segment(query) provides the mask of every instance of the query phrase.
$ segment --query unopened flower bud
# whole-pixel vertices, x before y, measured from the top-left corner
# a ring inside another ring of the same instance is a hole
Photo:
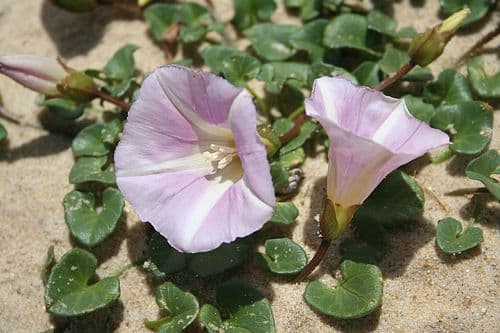
[[[273,131],[270,125],[260,125],[257,130],[262,141],[266,147],[267,155],[269,157],[273,156],[277,151],[280,148],[281,144],[279,138]]]
[[[81,72],[76,72],[76,71],[66,76],[63,80],[61,80],[57,86],[57,87],[62,94],[70,99],[74,101],[81,102],[87,102],[91,100],[95,97],[94,91],[98,88],[97,87],[92,78],[85,74]]]
[[[59,95],[60,93],[57,88],[58,82],[64,79],[69,74],[59,62],[52,58],[29,55],[12,55],[10,56],[0,56],[0,73],[9,77],[19,83],[30,89],[49,96]]]
[[[415,36],[410,45],[409,54],[413,63],[421,66],[425,66],[429,64],[442,54],[446,45],[453,35],[461,26],[470,13],[470,9],[466,7],[462,10],[453,14],[439,25]]]
[[[91,11],[98,6],[96,0],[52,0],[52,3],[56,6],[62,9],[72,12],[80,12],[78,13]]]

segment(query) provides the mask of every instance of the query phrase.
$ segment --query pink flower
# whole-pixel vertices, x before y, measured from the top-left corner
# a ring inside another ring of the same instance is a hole
[[[157,69],[146,78],[142,86],[139,98],[133,105],[129,113],[123,136],[115,153],[117,184],[126,198],[136,210],[141,220],[150,222],[177,250],[185,252],[202,252],[214,249],[224,242],[229,242],[252,233],[260,228],[271,217],[275,203],[274,192],[265,148],[256,132],[256,111],[251,97],[245,90],[235,87],[225,80],[210,73],[194,72],[187,68],[173,65]]]
[[[327,179],[327,195],[335,211],[338,226],[333,233],[337,236],[345,230],[356,209],[388,174],[400,166],[422,155],[431,149],[447,144],[449,140],[446,134],[413,117],[409,112],[403,100],[388,97],[378,91],[363,87],[358,87],[341,77],[324,77],[315,80],[311,97],[306,100],[305,108],[308,115],[320,122],[329,137],[330,145],[328,154],[329,160],[329,167]]]
[[[13,55],[9,56],[0,56],[0,73],[7,76],[28,88],[46,95],[58,95],[60,94],[57,88],[57,84],[68,76],[68,74],[63,67],[57,60],[51,58],[32,55]]]

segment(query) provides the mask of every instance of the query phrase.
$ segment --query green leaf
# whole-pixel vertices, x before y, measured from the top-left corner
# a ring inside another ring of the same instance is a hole
[[[265,241],[265,254],[259,253],[257,258],[259,262],[270,271],[277,274],[295,274],[301,271],[307,263],[307,256],[304,250],[299,245],[287,238],[281,238],[277,239],[270,239]]]
[[[154,321],[149,321],[145,320],[145,326],[152,330],[163,333],[180,333],[194,321],[198,315],[199,311],[199,305],[195,296],[188,292],[185,292],[171,282],[165,282],[156,289],[156,302],[160,308],[160,309],[168,311],[168,316]]]
[[[70,99],[58,98],[51,98],[43,102],[43,106],[47,107],[49,111],[58,117],[64,119],[75,119],[79,117],[83,114],[85,108],[85,104],[79,104]]]
[[[280,149],[280,155],[284,155],[302,146],[310,137],[316,129],[316,124],[311,121],[306,121],[302,126],[299,133],[296,137],[292,139],[285,145]]]
[[[150,248],[151,263],[149,269],[154,273],[158,273],[155,275],[163,276],[172,274],[183,270],[187,265],[189,259],[189,255],[185,253],[181,253],[177,251],[169,245],[167,240],[158,233],[156,231],[152,236],[149,244]]]
[[[386,49],[382,58],[379,62],[379,65],[381,69],[385,74],[390,75],[398,71],[401,67],[409,62],[410,58],[407,52],[397,49],[393,47],[390,47]]]
[[[229,315],[229,319],[222,321],[221,317],[217,309],[213,306],[209,304],[205,304],[201,309],[200,314],[200,321],[209,333],[275,333],[274,319],[269,301],[258,291],[236,280],[232,280],[224,283],[218,288],[216,297],[218,305]]]
[[[491,149],[470,162],[466,169],[466,174],[469,178],[474,180],[481,181],[486,187],[493,196],[498,200],[500,200],[500,185],[498,181],[490,176],[500,174],[500,157],[497,150]]]
[[[290,44],[298,50],[303,50],[309,53],[313,62],[321,61],[326,50],[322,44],[323,38],[323,34],[328,21],[324,19],[319,19],[311,22],[303,26],[292,35],[290,37]]]
[[[357,211],[352,221],[363,220],[370,221],[371,223],[380,224],[387,226],[395,226],[419,220],[421,216],[425,199],[423,191],[417,183],[408,175],[400,170],[395,170],[386,177],[365,201]]]
[[[391,37],[395,37],[398,35],[396,31],[397,25],[396,21],[395,21],[389,16],[377,10],[371,10],[367,16],[368,28],[369,29],[376,31],[384,35]]]
[[[358,66],[352,73],[356,78],[360,85],[367,86],[373,88],[378,85],[380,81],[379,76],[380,67],[378,63],[369,61],[365,61]]]
[[[5,127],[0,123],[0,141],[5,140],[7,137],[8,133]]]
[[[464,22],[463,24],[467,25],[477,21],[481,19],[485,16],[489,9],[489,7],[495,2],[492,0],[440,0],[441,9],[446,16],[452,15],[454,13],[462,9],[466,6],[471,10],[471,12]]]
[[[283,188],[284,186],[288,185],[289,169],[287,168],[279,162],[272,162],[270,165],[270,170],[272,178],[274,188],[277,189]]]
[[[96,210],[96,202],[94,194],[90,192],[72,191],[65,196],[63,202],[65,213],[65,220],[73,237],[75,237],[79,242],[87,247],[93,247],[104,241],[115,229],[119,221],[124,206],[124,202],[120,191],[114,188],[107,188],[102,194],[102,210]]]
[[[94,275],[97,263],[97,259],[90,253],[84,250],[77,248],[73,248],[62,257],[59,262],[55,264],[50,274],[45,292],[45,300],[47,311],[54,315],[61,316],[76,316],[86,314],[107,306],[118,299],[120,295],[120,287],[118,278],[114,277],[108,277],[103,279],[92,285],[88,285],[89,280]]]
[[[170,4],[160,3],[156,3],[147,7],[144,11],[144,16],[145,20],[149,23],[153,36],[156,41],[163,41],[164,39],[163,35],[165,31],[169,29],[173,24],[180,20],[180,12],[178,6]]]
[[[75,156],[100,156],[108,154],[114,147],[122,130],[122,122],[116,119],[108,123],[99,123],[88,126],[78,133],[72,143],[72,151]]]
[[[376,265],[380,257],[379,251],[375,248],[368,244],[364,244],[358,241],[350,239],[347,239],[342,242],[340,246],[340,250],[342,254],[344,260],[348,260],[356,262]]]
[[[287,118],[279,118],[273,123],[272,128],[274,133],[278,136],[284,135],[286,133],[291,130],[294,126],[294,122],[290,120]]]
[[[274,212],[269,222],[281,224],[289,225],[294,223],[299,214],[299,211],[295,205],[291,202],[277,202]]]
[[[243,30],[249,27],[258,22],[264,21],[268,20],[276,9],[276,4],[274,0],[233,0],[233,5],[235,14],[231,22],[238,30]]]
[[[322,7],[322,0],[285,0],[284,3],[286,7],[291,8],[296,8],[300,10],[300,18],[304,21],[308,21],[313,19],[319,15]]]
[[[471,224],[462,233],[462,227],[459,221],[452,218],[446,218],[438,221],[436,239],[438,247],[444,252],[450,254],[459,254],[469,249],[476,247],[483,239],[483,233],[481,228]]]
[[[181,7],[180,12],[182,25],[179,32],[179,36],[182,41],[186,43],[191,43],[200,41],[209,30],[216,30],[213,18],[207,8],[195,3],[184,3]]]
[[[290,44],[290,39],[292,35],[299,31],[299,27],[291,25],[280,25],[268,23],[264,23],[260,24],[257,24],[244,31],[245,36],[249,38],[252,43],[252,46],[256,53],[262,58],[269,61],[276,61],[285,60],[291,57],[296,53],[296,49]]]
[[[423,96],[426,101],[435,105],[446,104],[457,104],[466,101],[472,100],[472,95],[469,86],[465,77],[452,69],[447,69],[440,73],[437,81],[428,83],[424,88]]]
[[[223,60],[231,57],[237,55],[242,55],[247,53],[240,51],[234,47],[230,46],[222,45],[212,45],[205,48],[201,51],[201,55],[205,63],[214,73],[218,74],[222,74],[223,70]]]
[[[73,166],[70,172],[69,177],[69,182],[72,184],[76,184],[93,181],[108,184],[114,184],[116,180],[115,177],[114,166],[111,162],[108,166],[108,156],[103,156],[101,157],[80,157],[77,161]]]
[[[55,257],[54,254],[54,247],[52,244],[48,249],[46,259],[41,272],[41,278],[44,286],[46,286],[52,269],[56,263]]]
[[[112,57],[107,63],[104,68],[103,71],[108,78],[118,80],[125,80],[133,76],[135,71],[135,64],[133,54],[139,47],[133,44],[127,44],[121,48],[116,51]]]
[[[241,54],[236,54],[222,60],[222,73],[224,77],[234,84],[240,86],[244,87],[246,85],[246,81],[250,79],[255,78],[259,75],[260,71],[260,61],[256,59],[256,58],[245,53]]]
[[[489,76],[485,71],[483,63],[482,58],[478,56],[468,60],[467,64],[468,78],[471,85],[473,89],[480,97],[491,98],[500,98],[500,70],[493,75]]]
[[[427,123],[429,123],[433,117],[435,113],[435,107],[431,104],[425,103],[422,97],[417,97],[410,95],[405,95],[404,98],[406,104],[411,114],[418,119]]]
[[[319,281],[315,281],[308,283],[304,295],[305,300],[312,308],[321,313],[338,318],[345,319],[351,319],[363,317],[374,311],[380,306],[382,301],[383,287],[382,273],[378,267],[374,265],[354,262],[355,261],[346,260],[341,263],[340,269],[342,274],[342,279],[336,287],[332,290]]]
[[[397,37],[405,39],[411,39],[417,35],[417,31],[411,26],[407,26],[400,29],[397,34]]]
[[[265,90],[275,95],[280,93],[285,83],[287,83],[294,87],[299,88],[307,87],[312,75],[312,69],[310,65],[302,63],[290,62],[273,62],[262,65],[259,79],[266,82]]]
[[[388,248],[389,244],[389,236],[383,224],[377,223],[374,221],[356,219],[352,221],[356,231],[356,236],[362,241],[366,243],[380,252],[384,252]]]
[[[289,169],[293,167],[297,166],[303,163],[305,159],[305,153],[303,148],[298,148],[294,150],[285,154],[281,155],[279,159],[280,163],[285,167]]]
[[[168,243],[167,240],[155,232],[150,242],[151,258],[151,271],[161,276],[168,275],[178,272],[185,269],[203,277],[215,275],[236,267],[240,265],[247,260],[254,248],[254,240],[252,236],[238,239],[231,243],[224,243],[216,249],[208,252],[193,254],[181,253],[172,248]]]
[[[332,19],[325,28],[323,42],[324,45],[331,48],[349,48],[359,50],[374,56],[380,56],[380,53],[371,49],[368,42],[368,23],[366,17],[360,15],[347,13],[339,15]]]
[[[474,101],[470,101],[452,105],[443,105],[438,108],[435,115],[431,121],[431,126],[447,132],[453,137],[450,149],[456,153],[471,155],[480,153],[488,145],[491,140],[493,132],[493,111],[483,103]]]

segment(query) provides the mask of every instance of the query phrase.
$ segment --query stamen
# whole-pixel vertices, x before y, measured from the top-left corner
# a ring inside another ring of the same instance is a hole
[[[237,155],[235,148],[216,144],[210,144],[209,148],[210,149],[202,153],[203,156],[212,162],[216,162],[216,169],[220,170],[223,169],[231,163],[233,159],[233,157]]]

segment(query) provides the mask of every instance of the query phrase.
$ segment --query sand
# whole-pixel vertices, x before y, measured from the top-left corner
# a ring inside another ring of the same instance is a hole
[[[294,285],[265,272],[252,264],[238,271],[236,275],[261,291],[271,299],[278,332],[492,332],[500,327],[500,308],[498,302],[498,255],[500,248],[498,230],[500,211],[498,203],[488,202],[486,218],[481,224],[484,231],[484,243],[478,248],[454,259],[443,255],[435,247],[435,230],[438,219],[450,216],[466,221],[470,216],[469,196],[447,196],[446,192],[481,185],[462,176],[469,159],[457,157],[442,165],[424,165],[422,159],[412,164],[411,170],[418,170],[416,177],[421,184],[431,189],[449,208],[449,213],[428,194],[422,220],[413,230],[393,232],[390,238],[390,248],[380,265],[385,279],[383,306],[374,314],[359,320],[335,320],[315,313],[303,302],[302,295],[305,284]],[[34,103],[35,94],[0,76],[0,87],[7,109],[21,117],[24,125],[18,126],[2,120],[9,132],[9,140],[0,147],[0,332],[40,332],[53,327],[55,323],[44,310],[42,281],[39,276],[47,248],[54,244],[57,258],[74,246],[64,222],[62,197],[73,188],[66,180],[73,161],[68,133],[74,132],[78,127],[65,125],[61,134],[51,132],[42,127],[59,128]],[[148,71],[165,62],[162,51],[148,38],[146,24],[112,9],[103,9],[92,14],[78,16],[60,11],[39,0],[0,1],[0,54],[32,53],[54,57],[59,54],[75,68],[102,67],[115,50],[127,42],[141,46],[135,56],[140,70]],[[86,319],[75,319],[68,322],[66,332],[145,332],[143,318],[157,318],[158,311],[153,294],[157,282],[140,269],[132,269],[121,277],[121,297],[119,303]],[[100,276],[105,276],[131,260],[140,257],[147,251],[146,238],[150,230],[146,224],[140,223],[132,208],[128,205],[122,222],[113,236],[95,250],[100,265],[97,271]],[[300,216],[290,236],[302,244],[311,256],[318,244],[313,216],[318,212],[326,168],[325,157],[321,154],[306,162],[303,168],[306,177],[293,201],[300,209]],[[387,7],[401,25],[412,25],[421,30],[439,21],[438,1],[401,1]],[[455,38],[438,61],[431,66],[435,74],[444,66],[449,66],[465,48],[490,30],[499,19],[491,14],[489,19]],[[214,287],[231,274],[204,281],[182,273],[174,281],[198,294],[201,303],[213,302]],[[314,276],[333,286],[338,275],[338,248],[333,248]],[[494,51],[500,42],[498,38],[488,46],[487,67],[490,72],[499,71],[498,58]],[[231,0],[214,1],[221,18],[231,19]],[[495,132],[491,148],[500,149],[500,116],[496,113]],[[276,22],[290,22],[281,5],[272,19]]]

